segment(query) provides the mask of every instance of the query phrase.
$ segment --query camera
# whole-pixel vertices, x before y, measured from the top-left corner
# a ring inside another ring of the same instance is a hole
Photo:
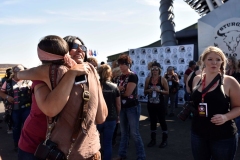
[[[194,116],[195,114],[196,116],[197,112],[193,107],[193,102],[191,101],[186,101],[183,107],[183,110],[176,116],[183,121],[185,121],[188,117],[190,114],[191,113],[193,113]]]
[[[34,155],[38,158],[42,160],[47,160],[45,159],[52,160],[64,160],[66,159],[64,153],[60,150],[57,148],[57,144],[51,141],[52,140],[47,140],[45,144],[44,143],[43,141],[38,147]]]

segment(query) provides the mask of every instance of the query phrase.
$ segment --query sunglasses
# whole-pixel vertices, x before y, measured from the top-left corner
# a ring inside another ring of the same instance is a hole
[[[82,51],[86,52],[87,50],[86,46],[75,43],[73,43],[72,48],[72,49],[76,49],[80,48]]]
[[[156,68],[151,68],[152,71],[158,71],[160,69]]]

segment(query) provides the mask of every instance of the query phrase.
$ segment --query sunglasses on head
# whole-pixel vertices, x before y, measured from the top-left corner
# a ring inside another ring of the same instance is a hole
[[[156,71],[160,70],[157,68],[151,68],[152,71],[156,70],[154,71]]]
[[[86,46],[75,43],[73,43],[72,48],[72,49],[76,49],[80,48],[82,51],[86,52],[87,50]]]

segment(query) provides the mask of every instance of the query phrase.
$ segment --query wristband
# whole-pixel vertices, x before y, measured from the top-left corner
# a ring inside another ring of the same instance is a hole
[[[6,98],[7,100],[9,96],[7,94]]]

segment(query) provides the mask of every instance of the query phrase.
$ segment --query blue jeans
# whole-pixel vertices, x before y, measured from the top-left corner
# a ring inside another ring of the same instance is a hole
[[[120,115],[120,120],[121,136],[121,140],[118,153],[120,157],[125,158],[126,158],[126,152],[128,144],[129,138],[129,129],[130,127],[131,136],[133,139],[134,140],[137,154],[137,160],[144,160],[146,159],[145,152],[143,144],[139,131],[139,121],[141,110],[141,106],[139,105],[136,106],[128,108],[121,108]]]
[[[112,121],[105,121],[104,123],[100,124],[97,125],[97,128],[100,134],[103,135],[103,142],[101,144],[102,147],[104,152],[103,156],[103,160],[111,160],[112,158],[112,139],[113,135],[116,125],[116,120]]]
[[[219,140],[212,140],[204,138],[201,137],[193,133],[191,135],[191,141],[192,151],[194,159],[195,160],[232,160],[234,159],[237,148],[238,142],[238,134],[231,138]]]
[[[17,110],[12,110],[12,114],[13,126],[13,138],[15,146],[16,148],[21,134],[21,129],[24,123],[30,112],[31,107],[24,107],[26,108],[22,108]]]
[[[24,151],[19,148],[18,151],[18,160],[40,160],[33,155],[35,154],[29,153]]]
[[[240,136],[240,116],[239,116],[235,118],[235,122],[238,130],[238,136]]]

